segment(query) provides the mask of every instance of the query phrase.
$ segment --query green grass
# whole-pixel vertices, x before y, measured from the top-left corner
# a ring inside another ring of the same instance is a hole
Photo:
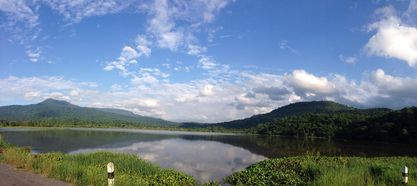
[[[30,149],[26,148],[13,147],[6,143],[0,140],[0,148],[2,153],[0,155],[0,161],[13,165],[19,168],[30,170],[36,173],[45,175],[49,177],[71,183],[75,185],[107,185],[107,179],[106,164],[111,161],[115,163],[115,179],[116,185],[198,185],[197,181],[191,176],[185,174],[171,169],[163,169],[156,165],[138,158],[137,156],[125,154],[119,154],[107,152],[100,152],[85,154],[79,154],[71,155],[60,153],[31,154]]]
[[[353,157],[335,157],[313,156],[301,156],[297,157],[291,157],[265,160],[256,164],[249,166],[245,170],[233,174],[225,178],[225,182],[234,185],[299,185],[322,186],[331,186],[335,185],[340,186],[389,186],[402,185],[402,181],[401,168],[406,165],[409,169],[409,186],[417,185],[417,158],[405,157],[379,157],[375,158]]]
[[[339,186],[392,186],[401,185],[401,168],[405,166],[409,167],[409,186],[417,185],[417,157],[379,157],[375,158],[359,157],[336,157],[314,156],[298,156],[265,160],[250,166],[241,172],[237,172],[225,178],[224,182],[233,185],[263,185],[267,186],[274,185]],[[31,154],[29,148],[14,147],[0,140],[0,162],[11,164],[19,168],[27,169],[46,176],[71,183],[75,185],[107,185],[106,164],[111,161],[115,163],[115,180],[117,185],[195,185],[199,184],[193,177],[171,169],[163,169],[156,165],[140,159],[134,155],[101,152],[85,154],[67,154],[59,153]],[[217,182],[210,182],[205,185],[221,185]]]

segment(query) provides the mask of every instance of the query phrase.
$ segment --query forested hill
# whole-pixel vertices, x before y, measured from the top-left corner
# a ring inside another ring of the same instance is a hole
[[[227,122],[212,124],[212,126],[215,126],[227,128],[236,128],[240,129],[253,127],[261,123],[270,122],[276,119],[297,115],[308,113],[329,113],[345,111],[355,111],[360,110],[345,105],[330,101],[313,101],[311,102],[299,102],[290,104],[276,109],[270,112],[265,114],[255,115],[251,117],[239,120],[235,120]],[[200,126],[196,124],[188,123],[184,125],[189,127]]]
[[[177,123],[172,122],[156,118],[148,117],[135,114],[129,111],[118,109],[97,108],[83,107],[77,106],[65,101],[52,99],[48,99],[37,104],[25,105],[13,105],[0,107],[0,120],[6,121],[23,122],[62,122],[77,122],[81,123],[85,122],[94,124],[96,123],[100,123],[104,124],[109,123],[126,122],[131,124],[152,125],[177,125]]]
[[[362,140],[389,141],[417,143],[417,107],[407,107],[400,110],[390,111],[382,109],[347,111],[328,113],[308,113],[280,118],[275,119],[271,121],[259,124],[255,127],[247,129],[254,133],[269,135],[276,135],[302,137],[317,137]]]
[[[359,109],[328,101],[314,101],[312,102],[301,102],[292,104],[276,109],[269,113],[254,116],[246,119],[214,124],[193,124],[191,123],[183,124],[183,127],[198,128],[206,128],[206,130],[237,130],[266,135],[276,135],[297,137],[304,138],[318,137],[323,138],[333,138],[355,140],[366,140],[417,143],[417,107],[408,107],[398,110],[393,110],[385,108]]]

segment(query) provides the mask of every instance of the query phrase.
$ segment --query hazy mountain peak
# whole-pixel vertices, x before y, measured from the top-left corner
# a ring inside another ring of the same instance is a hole
[[[49,98],[39,103],[27,105],[11,106],[4,106],[0,107],[0,120],[17,121],[34,121],[48,119],[52,119],[56,121],[66,123],[64,122],[77,120],[85,122],[98,123],[113,123],[126,122],[136,124],[163,125],[176,125],[176,123],[157,118],[137,115],[129,111],[118,109],[112,109],[110,108],[106,109],[87,107],[83,107],[75,105],[63,100],[60,100]]]
[[[46,99],[38,104],[42,104],[55,105],[67,105],[65,106],[74,105],[68,102],[63,100],[59,100],[51,98],[47,98],[49,99]]]

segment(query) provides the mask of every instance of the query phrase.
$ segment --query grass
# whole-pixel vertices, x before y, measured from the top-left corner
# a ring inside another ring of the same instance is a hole
[[[71,183],[75,185],[107,185],[107,179],[106,164],[111,161],[115,163],[115,177],[116,185],[193,185],[198,185],[197,181],[191,176],[185,174],[171,169],[163,169],[156,165],[138,158],[137,156],[125,154],[119,154],[107,152],[100,152],[85,154],[75,154],[71,155],[67,154],[59,153],[31,154],[29,148],[14,147],[0,140],[0,148],[2,153],[0,155],[0,161],[13,165],[19,168],[27,169],[39,174],[45,175],[48,177]]]
[[[225,182],[234,185],[298,185],[321,186],[331,186],[335,185],[340,186],[389,186],[402,185],[402,181],[401,168],[406,165],[409,169],[409,186],[417,185],[417,158],[407,157],[378,157],[374,158],[356,157],[335,157],[313,156],[301,156],[297,157],[293,157],[273,159],[269,159],[250,166],[244,170],[233,174],[225,178]]]
[[[378,157],[374,158],[362,157],[337,157],[315,156],[298,156],[265,160],[250,166],[241,172],[237,172],[225,178],[223,182],[233,185],[295,185],[318,186],[363,186],[390,186],[401,185],[401,168],[405,166],[409,167],[409,186],[417,185],[417,157]],[[31,154],[29,148],[14,147],[0,139],[0,162],[11,164],[19,168],[31,170],[36,173],[77,185],[107,185],[106,164],[111,161],[115,163],[115,180],[117,185],[195,185],[199,184],[193,177],[171,169],[163,169],[156,165],[140,159],[134,155],[100,152],[85,154],[69,154],[57,153]],[[221,185],[217,182],[210,182],[205,185]]]

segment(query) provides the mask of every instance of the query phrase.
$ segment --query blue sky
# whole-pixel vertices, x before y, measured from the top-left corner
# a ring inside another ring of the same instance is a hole
[[[398,108],[417,105],[417,0],[399,0],[340,1],[322,0],[313,1],[275,0],[254,1],[248,0],[129,0],[125,1],[117,0],[0,0],[0,101],[0,105],[35,103],[47,98],[63,99],[79,105],[95,107],[112,107],[130,110],[138,114],[178,121],[216,122],[236,119],[267,112],[284,105],[298,101],[331,100],[361,108],[374,107]]]

